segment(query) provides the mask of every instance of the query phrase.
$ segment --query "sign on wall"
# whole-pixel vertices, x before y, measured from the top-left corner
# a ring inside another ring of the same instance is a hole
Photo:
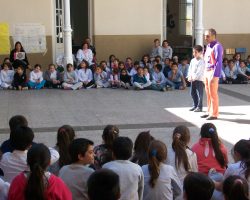
[[[13,28],[13,40],[15,45],[15,42],[19,41],[21,42],[23,46],[25,51],[28,53],[42,53],[46,52],[46,39],[45,26],[39,23],[22,23],[18,24],[15,24]]]
[[[10,37],[9,29],[9,25],[6,23],[0,23],[0,55],[5,55],[10,53],[10,42],[9,35]]]

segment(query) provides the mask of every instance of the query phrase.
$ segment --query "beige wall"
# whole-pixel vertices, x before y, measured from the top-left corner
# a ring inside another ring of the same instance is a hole
[[[250,14],[249,10],[250,6],[250,1],[248,0],[242,0],[238,1],[234,0],[204,0],[203,8],[204,18],[203,16],[204,22],[204,27],[207,28],[215,28],[219,34],[246,34],[250,33],[250,27],[248,21],[249,17],[250,19]]]
[[[94,0],[93,11],[94,9],[94,35],[144,35],[161,34],[162,26],[161,22],[162,10],[162,0]]]

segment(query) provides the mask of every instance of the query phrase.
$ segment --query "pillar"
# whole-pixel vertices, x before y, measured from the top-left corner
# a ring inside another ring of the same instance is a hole
[[[203,46],[203,28],[204,30],[203,25],[203,0],[196,0],[195,5],[195,19],[196,17],[195,24],[195,33],[196,45],[200,45]]]

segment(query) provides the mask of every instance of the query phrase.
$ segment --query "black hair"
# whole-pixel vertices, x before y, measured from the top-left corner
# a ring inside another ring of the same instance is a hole
[[[223,192],[225,199],[226,200],[249,200],[248,195],[249,197],[248,185],[247,181],[241,177],[239,176],[237,176],[233,175],[235,176],[230,176],[225,179],[223,183]]]
[[[187,198],[185,199],[190,200],[210,200],[213,194],[214,189],[215,187],[214,183],[209,177],[204,174],[196,172],[190,172],[185,178],[183,184],[183,190],[185,193]]]
[[[134,64],[135,65],[139,65],[139,61],[135,61]]]
[[[41,65],[39,64],[35,64],[34,67],[34,69],[38,67],[41,69]]]
[[[140,69],[144,70],[143,69],[143,67],[139,66],[137,69],[137,71]]]
[[[45,193],[46,188],[48,185],[48,181],[46,177],[44,175],[45,171],[48,166],[50,162],[51,156],[49,149],[43,144],[34,144],[29,150],[27,154],[27,164],[29,165],[30,169],[30,174],[28,177],[27,184],[25,190],[25,199],[28,200],[35,200],[33,199],[40,200],[46,200]]]
[[[69,152],[69,147],[75,136],[75,132],[73,128],[72,127],[68,125],[63,125],[65,126],[60,127],[57,132],[57,142],[56,146],[58,147],[60,157],[59,158],[59,167],[61,168],[63,166],[71,163],[71,158]]]
[[[196,45],[192,48],[195,50],[199,52],[203,52],[203,47],[200,45]]]
[[[102,138],[104,142],[104,143],[108,149],[112,149],[113,143],[116,138],[119,137],[119,131],[118,127],[117,127],[114,125],[107,125],[104,129],[103,131]]]
[[[20,51],[23,52],[24,52],[24,49],[20,41],[17,41],[14,46],[16,50],[16,47],[19,43],[21,47]]]
[[[156,69],[157,67],[158,71],[161,71],[162,69],[162,65],[160,64],[156,64],[155,67]]]
[[[118,200],[120,196],[120,192],[119,177],[116,173],[108,169],[101,169],[91,174],[91,175],[88,180],[87,184],[88,190],[88,195],[90,200]]]
[[[9,121],[9,125],[10,131],[11,132],[14,130],[19,126],[28,126],[28,122],[26,118],[24,116],[20,115],[16,115],[12,117],[11,117]]]
[[[206,123],[202,125],[200,132],[201,137],[204,138],[211,138],[212,146],[215,154],[215,158],[222,168],[226,167],[227,163],[227,162],[224,156],[222,151],[221,150],[221,142],[218,136],[217,131],[217,130],[214,124],[210,123]]]
[[[155,139],[153,138],[155,137],[151,136],[150,131],[146,131],[139,133],[137,137],[136,138],[134,145],[134,153],[132,159],[131,157],[131,162],[137,163],[138,165],[142,166],[148,164],[148,152],[147,154],[149,147],[150,143]]]
[[[19,126],[14,130],[12,131],[10,136],[10,140],[12,147],[16,150],[24,151],[24,150],[28,149],[29,145],[30,147],[32,143],[34,138],[34,134],[31,128],[23,126]]]
[[[88,60],[87,62],[84,58],[79,65],[79,66],[81,70],[81,63],[85,63],[86,67],[85,66],[85,70],[90,67],[89,66]]]
[[[72,67],[74,66],[70,63],[69,62],[66,66],[67,71],[70,67]]]
[[[173,61],[172,66],[174,65],[178,67],[178,63],[174,62]]]
[[[236,152],[240,155],[241,159],[241,164],[243,168],[244,170],[245,168],[245,177],[247,180],[250,176],[250,140],[245,140],[243,139],[239,141],[234,145],[234,152]]]
[[[127,160],[131,157],[132,153],[133,143],[131,139],[127,137],[119,137],[115,139],[113,143],[113,153],[115,157],[116,160]]]
[[[80,153],[83,157],[87,151],[89,146],[92,145],[94,145],[94,143],[90,140],[83,138],[77,138],[79,139],[74,139],[70,145],[69,147],[69,151],[71,158],[71,162],[74,163],[78,161],[79,161],[78,156]]]

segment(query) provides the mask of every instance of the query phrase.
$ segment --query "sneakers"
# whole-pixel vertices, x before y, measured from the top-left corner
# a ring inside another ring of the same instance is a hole
[[[90,89],[96,86],[94,85],[96,84],[93,84],[87,87],[86,88],[86,89]]]
[[[201,108],[197,108],[193,111],[196,112],[202,112],[202,109]]]
[[[189,109],[189,111],[193,111],[196,110],[196,107],[191,107],[193,108]]]

